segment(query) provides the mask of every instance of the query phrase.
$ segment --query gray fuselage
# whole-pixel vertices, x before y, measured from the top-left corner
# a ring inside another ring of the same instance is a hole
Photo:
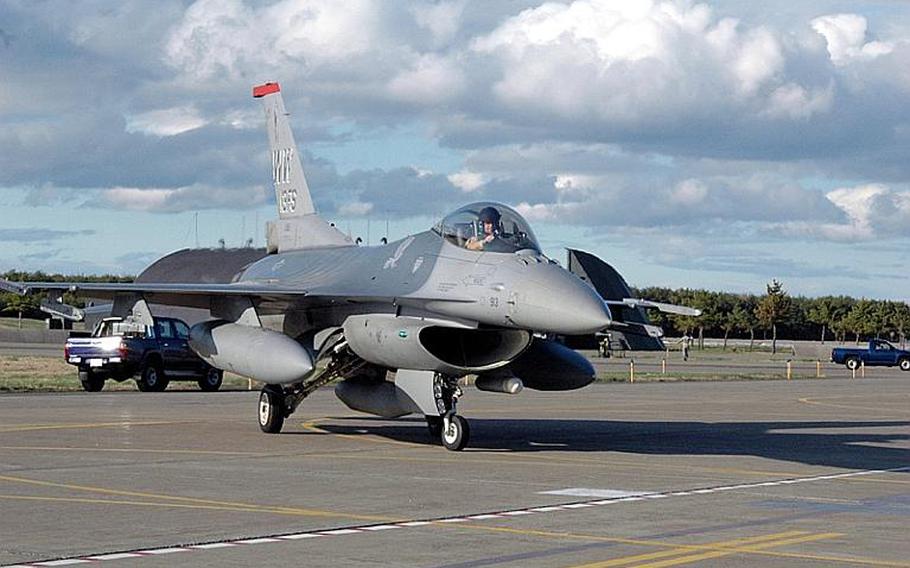
[[[299,328],[318,328],[341,324],[349,314],[376,311],[452,319],[471,326],[490,326],[562,334],[594,333],[610,323],[610,311],[596,292],[574,275],[534,250],[505,253],[474,251],[456,246],[431,229],[382,246],[370,247],[339,247],[293,251],[270,255],[250,265],[238,277],[239,282],[299,288],[308,292],[296,307],[305,311],[308,322],[297,323]],[[309,304],[306,297],[321,297],[318,305]],[[338,298],[328,304],[325,298]],[[286,307],[293,312],[295,305]]]

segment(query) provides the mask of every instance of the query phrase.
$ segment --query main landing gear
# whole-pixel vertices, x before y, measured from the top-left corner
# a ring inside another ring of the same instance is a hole
[[[275,434],[280,432],[286,418],[294,412],[305,398],[322,386],[339,377],[348,376],[365,366],[366,362],[356,356],[348,349],[343,337],[339,336],[326,340],[326,345],[321,351],[316,360],[313,372],[300,382],[285,386],[274,384],[268,384],[263,387],[260,393],[258,408],[258,419],[260,428],[263,432]]]

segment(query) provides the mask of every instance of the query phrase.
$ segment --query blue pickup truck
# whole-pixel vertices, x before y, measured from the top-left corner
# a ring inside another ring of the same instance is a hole
[[[84,391],[95,392],[102,390],[106,380],[122,381],[135,377],[140,391],[163,391],[171,380],[195,380],[203,391],[215,391],[221,387],[223,371],[211,367],[196,355],[188,346],[189,327],[180,319],[155,317],[153,327],[120,318],[103,318],[88,337],[72,334],[65,344],[64,356],[67,363],[78,367],[78,375]]]
[[[836,363],[846,365],[847,369],[856,370],[862,363],[866,366],[899,366],[902,371],[910,371],[910,351],[898,349],[886,341],[880,340],[871,340],[867,349],[851,348],[836,348],[832,350],[831,360]]]

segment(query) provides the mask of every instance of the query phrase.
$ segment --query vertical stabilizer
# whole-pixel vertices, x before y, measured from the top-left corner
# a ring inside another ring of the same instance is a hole
[[[277,222],[268,224],[268,248],[270,252],[332,246],[348,246],[352,244],[350,239],[317,215],[309,190],[283,101],[279,84],[270,82],[253,87],[253,97],[262,99],[265,112],[270,149],[272,172],[279,218]]]
[[[273,183],[275,189],[279,215],[281,219],[313,214],[316,213],[310,194],[291,129],[278,83],[267,83],[253,88],[253,97],[262,98],[265,111],[271,158]]]

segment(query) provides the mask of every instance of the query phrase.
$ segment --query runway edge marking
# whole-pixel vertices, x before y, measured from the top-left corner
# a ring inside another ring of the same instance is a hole
[[[612,498],[586,500],[555,505],[538,506],[461,516],[439,517],[429,519],[370,524],[329,529],[324,528],[292,533],[276,534],[206,542],[85,555],[0,566],[0,568],[30,568],[75,565],[147,557],[175,553],[201,551],[319,538],[335,538],[352,535],[386,530],[415,528],[435,524],[448,524],[495,519],[506,519],[526,515],[537,515],[554,512],[578,510],[623,503],[644,501],[667,498],[709,494],[766,487],[781,486],[889,473],[910,472],[910,466],[887,469],[862,470],[843,473],[779,479],[779,480],[706,487],[683,490],[643,493],[632,496],[619,496]]]

